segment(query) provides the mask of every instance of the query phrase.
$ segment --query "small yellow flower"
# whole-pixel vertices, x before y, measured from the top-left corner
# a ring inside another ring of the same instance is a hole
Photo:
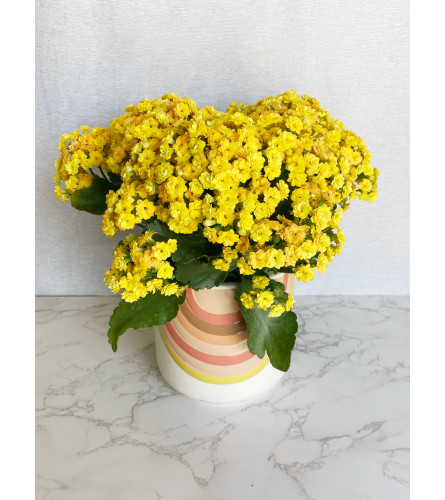
[[[238,259],[237,262],[237,267],[238,267],[241,274],[245,275],[249,275],[254,274],[255,271],[252,268],[245,260],[243,256],[242,258]]]
[[[99,166],[103,164],[104,158],[100,152],[98,151],[92,151],[90,154],[90,160],[93,166]]]
[[[344,213],[343,209],[342,208],[338,208],[334,213],[333,218],[332,216],[331,226],[334,228],[338,228],[343,217]]]
[[[306,240],[308,241],[304,241],[297,251],[299,256],[302,260],[307,260],[314,256],[315,255],[317,251],[317,247],[315,242],[311,240]]]
[[[138,300],[139,298],[138,294],[132,291],[124,291],[122,294],[122,299],[127,302],[134,302]]]
[[[268,277],[264,276],[254,276],[252,279],[254,289],[258,289],[262,290],[266,288],[271,280]]]
[[[147,282],[146,284],[146,288],[149,293],[154,293],[158,290],[161,290],[163,286],[163,280],[158,278],[157,279],[153,279]]]
[[[258,306],[259,309],[266,310],[270,308],[274,301],[274,294],[270,291],[264,291],[259,293],[256,297],[255,301]]]
[[[119,215],[116,221],[116,224],[119,229],[124,230],[132,229],[135,225],[136,223],[136,219],[134,214],[130,213],[126,213],[124,212]]]
[[[284,266],[285,260],[285,256],[283,251],[282,250],[278,250],[274,248],[269,248],[266,253],[266,261],[267,267],[272,268],[278,269]]]
[[[331,211],[327,205],[323,205],[319,207],[314,211],[314,215],[312,216],[312,220],[316,225],[317,229],[321,230],[325,229],[328,225],[332,215]]]
[[[199,196],[203,193],[203,189],[204,190],[202,185],[197,178],[193,178],[189,185],[189,187],[190,191],[194,194],[198,196]]]
[[[176,250],[176,240],[168,240],[168,242],[158,242],[153,245],[152,249],[152,253],[153,257],[159,260],[165,260],[170,257],[172,253]]]
[[[359,189],[363,192],[365,193],[369,192],[372,188],[372,183],[368,180],[370,179],[363,179],[358,185]]]
[[[345,236],[343,230],[339,229],[338,228],[337,235],[338,240],[342,245],[345,241]]]
[[[178,287],[177,283],[171,283],[167,285],[166,285],[162,288],[161,293],[167,296],[173,295],[178,293],[179,291],[179,285]]]
[[[230,263],[225,261],[224,259],[216,259],[212,261],[212,265],[217,269],[223,271],[228,271],[230,266]]]
[[[344,184],[344,179],[343,175],[339,174],[335,176],[332,182],[332,185],[337,189],[341,189]]]
[[[237,258],[238,254],[239,253],[235,250],[229,247],[224,247],[223,250],[223,257],[225,261],[229,263],[233,260]]]
[[[311,207],[308,202],[303,201],[300,201],[293,203],[293,212],[294,216],[300,218],[305,219],[311,211]]]
[[[371,191],[368,196],[368,202],[374,202],[377,198],[377,191]]]
[[[312,280],[313,280],[313,271],[310,266],[311,265],[300,265],[297,269],[295,273],[297,280],[305,282]]]
[[[254,308],[254,300],[251,295],[247,294],[248,293],[243,293],[240,298],[242,304],[246,309],[250,309]]]
[[[180,102],[176,105],[175,110],[176,114],[180,117],[183,118],[187,117],[190,113],[191,112],[190,108],[187,103],[183,102]]]
[[[257,223],[252,226],[252,228],[250,234],[251,239],[252,239],[262,245],[267,242],[271,238],[272,234],[272,232],[269,227],[265,224],[261,223]]]
[[[317,271],[318,273],[322,273],[327,269],[328,265],[328,259],[326,255],[324,254],[320,254],[319,258],[318,256],[317,267]]]
[[[233,209],[227,208],[223,208],[225,209],[221,209],[216,212],[216,219],[217,223],[224,227],[229,225],[232,224],[235,218],[235,213]]]
[[[153,231],[147,230],[149,231],[145,231],[139,238],[138,241],[138,245],[141,247],[145,245],[152,240],[152,236],[156,233]]]
[[[251,229],[254,223],[254,219],[252,215],[250,213],[242,212],[241,212],[239,220],[238,225],[242,230],[246,230],[246,231]]]
[[[58,198],[65,202],[69,200],[69,196],[66,192],[61,189],[60,185],[56,185],[55,189],[55,193],[57,197]]]
[[[286,310],[285,306],[281,304],[279,305],[272,305],[271,310],[271,312],[267,315],[270,317],[278,317],[282,315]]]
[[[255,217],[258,219],[263,219],[267,217],[269,213],[269,209],[267,204],[265,203],[257,203],[257,204],[254,210]]]
[[[148,220],[149,219],[154,215],[156,208],[153,202],[152,202],[148,200],[138,200],[137,204],[136,205],[136,214],[142,219]]]
[[[270,210],[274,211],[276,207],[281,200],[281,194],[279,190],[275,187],[271,188],[269,188],[264,191],[264,201],[269,209]]]
[[[295,116],[291,116],[287,119],[286,124],[287,128],[298,133],[302,130],[303,126],[303,123],[301,119]]]
[[[295,300],[292,294],[289,294],[285,304],[286,311],[291,311],[295,302]]]
[[[225,246],[231,246],[235,244],[239,239],[239,235],[235,233],[231,228],[229,231],[219,231],[218,234],[218,243],[220,243],[224,245]]]
[[[174,268],[167,262],[164,261],[160,263],[158,268],[157,269],[157,277],[160,278],[170,279],[173,276]]]
[[[279,189],[281,198],[285,200],[288,196],[290,191],[289,187],[285,181],[281,179],[280,179],[277,184],[277,188]]]
[[[116,277],[116,276],[112,271],[108,270],[107,270],[105,274],[105,282],[108,287],[113,293],[117,293],[120,290],[119,281]]]
[[[92,184],[93,180],[93,176],[89,174],[83,173],[78,174],[79,182],[77,186],[77,189],[81,189],[90,187]]]

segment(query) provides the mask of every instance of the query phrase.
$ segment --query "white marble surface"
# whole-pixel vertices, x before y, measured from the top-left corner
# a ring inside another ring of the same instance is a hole
[[[121,340],[118,352],[114,355],[106,340],[108,318],[118,299],[108,297],[37,297],[36,424],[36,477],[37,500],[238,500],[261,499],[338,500],[404,500],[409,498],[409,301],[406,297],[338,297],[298,297],[295,309],[299,317],[300,327],[290,369],[279,388],[265,400],[229,406],[211,405],[190,400],[169,388],[158,373],[151,331],[127,332]]]

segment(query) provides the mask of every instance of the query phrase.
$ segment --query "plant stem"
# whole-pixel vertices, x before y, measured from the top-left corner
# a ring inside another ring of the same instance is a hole
[[[105,179],[109,181],[108,177],[107,177],[101,167],[100,165],[99,167],[98,167],[101,173],[104,178]]]

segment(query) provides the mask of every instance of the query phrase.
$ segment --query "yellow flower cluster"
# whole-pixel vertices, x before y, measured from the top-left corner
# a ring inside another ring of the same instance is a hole
[[[264,276],[255,276],[252,278],[253,288],[249,293],[242,293],[240,299],[243,306],[247,309],[253,309],[255,306],[266,311],[270,309],[268,316],[271,317],[279,317],[286,311],[291,311],[294,303],[293,296],[279,289],[275,289],[269,286],[270,282],[269,278]]]
[[[57,162],[56,195],[66,201],[74,191],[90,184],[92,166],[119,175],[122,180],[121,187],[108,193],[102,227],[105,234],[111,237],[119,230],[127,230],[155,216],[177,234],[188,234],[199,231],[212,243],[222,245],[221,255],[212,261],[215,268],[222,270],[237,268],[241,275],[253,275],[261,270],[268,272],[286,268],[301,281],[312,280],[314,271],[324,272],[332,258],[340,252],[345,237],[339,226],[350,200],[357,198],[371,202],[376,199],[378,171],[370,165],[371,156],[363,140],[320,107],[318,100],[291,90],[275,97],[268,97],[253,105],[231,103],[226,113],[209,106],[199,109],[191,99],[168,94],[157,100],[145,100],[126,108],[126,114],[111,121],[110,129],[86,128],[63,136],[59,145],[62,155]],[[131,264],[133,273],[142,276],[138,259]],[[268,304],[267,294],[257,301],[258,306]],[[126,300],[134,297],[131,286],[125,292]]]
[[[119,244],[113,253],[113,263],[111,267],[105,274],[105,282],[113,293],[121,292],[124,300],[128,302],[133,302],[146,295],[158,291],[165,295],[180,295],[186,290],[186,286],[178,286],[174,279],[174,268],[168,261],[169,257],[177,250],[177,240],[171,239],[166,242],[155,242],[152,238],[154,232],[148,231],[139,237],[135,234],[129,234]]]
[[[105,128],[91,128],[85,125],[76,130],[71,134],[64,134],[61,138],[58,147],[61,153],[61,157],[57,159],[55,164],[57,172],[54,176],[54,180],[56,184],[55,193],[58,198],[64,201],[68,201],[69,197],[77,190],[90,186],[93,179],[93,167],[110,171],[108,159],[111,153],[110,146],[113,135],[111,131]],[[61,181],[64,181],[64,187],[61,186]],[[119,173],[119,167],[115,173]]]

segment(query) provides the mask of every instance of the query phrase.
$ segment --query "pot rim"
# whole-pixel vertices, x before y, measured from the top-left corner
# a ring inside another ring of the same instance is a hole
[[[213,289],[221,289],[230,290],[238,288],[239,283],[237,282],[226,282],[216,287],[210,288]],[[286,273],[278,273],[270,276],[271,279],[275,279],[280,278]]]

